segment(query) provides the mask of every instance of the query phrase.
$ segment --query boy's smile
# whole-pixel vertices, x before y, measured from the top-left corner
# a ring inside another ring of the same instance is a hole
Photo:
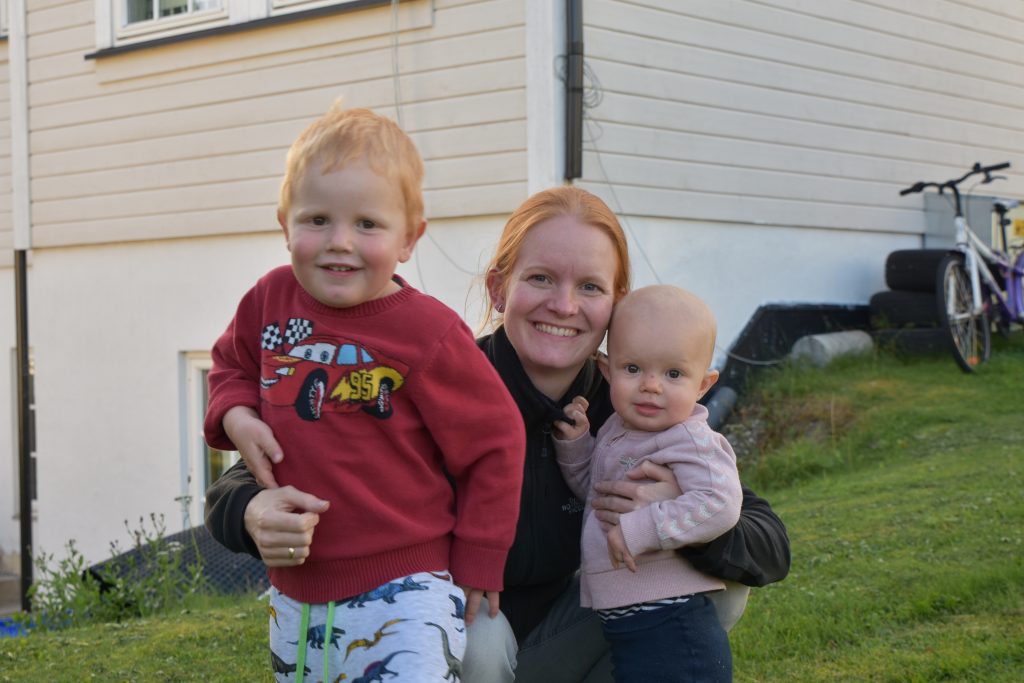
[[[279,215],[279,221],[284,229],[296,278],[307,292],[323,305],[339,308],[347,308],[394,293],[399,287],[392,279],[397,264],[408,260],[423,227],[412,230],[407,224],[403,196],[397,183],[376,173],[363,159],[327,173],[321,173],[318,162],[311,163],[308,172],[295,184],[293,198],[287,215]]]

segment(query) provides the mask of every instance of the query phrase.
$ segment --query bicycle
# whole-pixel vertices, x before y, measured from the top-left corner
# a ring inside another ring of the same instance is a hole
[[[984,175],[979,184],[986,184],[1003,177],[992,173],[1011,167],[1009,162],[987,166],[977,163],[963,176],[942,182],[919,182],[900,191],[901,196],[920,192],[933,187],[942,195],[949,190],[953,199],[956,244],[941,260],[937,269],[936,294],[940,326],[949,332],[948,340],[955,359],[964,372],[972,372],[989,358],[991,350],[991,326],[994,321],[999,331],[1008,335],[1013,324],[1024,324],[1024,250],[1013,259],[1008,250],[1007,228],[1011,221],[1006,217],[1007,212],[1020,204],[1017,200],[1000,199],[994,202],[993,209],[997,215],[1002,239],[1002,249],[987,246],[970,227],[963,214],[959,185],[971,177]],[[994,313],[995,320],[990,320],[990,313]]]

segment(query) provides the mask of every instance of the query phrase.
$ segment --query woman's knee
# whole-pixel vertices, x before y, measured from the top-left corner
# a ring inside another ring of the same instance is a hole
[[[463,675],[462,680],[468,683],[511,683],[515,678],[517,643],[510,625],[501,612],[493,620],[489,615],[489,602],[484,597],[472,625],[467,627],[467,641],[466,650],[462,665]]]
[[[747,586],[732,582],[726,581],[726,590],[713,592],[706,594],[714,605],[721,625],[728,632],[738,622],[745,610],[750,590]]]

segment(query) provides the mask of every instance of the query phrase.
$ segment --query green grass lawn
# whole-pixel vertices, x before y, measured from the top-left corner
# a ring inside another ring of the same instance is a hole
[[[743,419],[762,424],[759,441],[767,446],[743,456],[743,479],[770,500],[789,528],[793,551],[792,574],[782,583],[753,591],[747,613],[731,634],[737,682],[900,681],[942,681],[1015,682],[1024,680],[1024,364],[1024,334],[1018,331],[1012,341],[999,343],[991,362],[973,376],[963,375],[948,356],[900,360],[882,353],[859,359],[845,359],[825,369],[791,368],[765,376],[744,401]],[[212,598],[159,617],[0,640],[0,681],[271,681],[267,659],[265,603],[250,597],[241,599]]]

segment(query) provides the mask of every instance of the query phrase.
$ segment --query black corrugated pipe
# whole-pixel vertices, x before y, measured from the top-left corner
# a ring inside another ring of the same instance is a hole
[[[583,98],[584,92],[584,58],[582,0],[566,0],[567,28],[566,69],[566,117],[565,180],[571,180],[582,176]]]
[[[32,501],[35,496],[34,478],[35,472],[32,454],[34,449],[32,409],[32,383],[29,362],[27,303],[27,252],[23,249],[15,249],[16,346],[17,366],[19,477],[21,575],[21,604],[24,611],[31,611],[29,592],[33,579]]]

